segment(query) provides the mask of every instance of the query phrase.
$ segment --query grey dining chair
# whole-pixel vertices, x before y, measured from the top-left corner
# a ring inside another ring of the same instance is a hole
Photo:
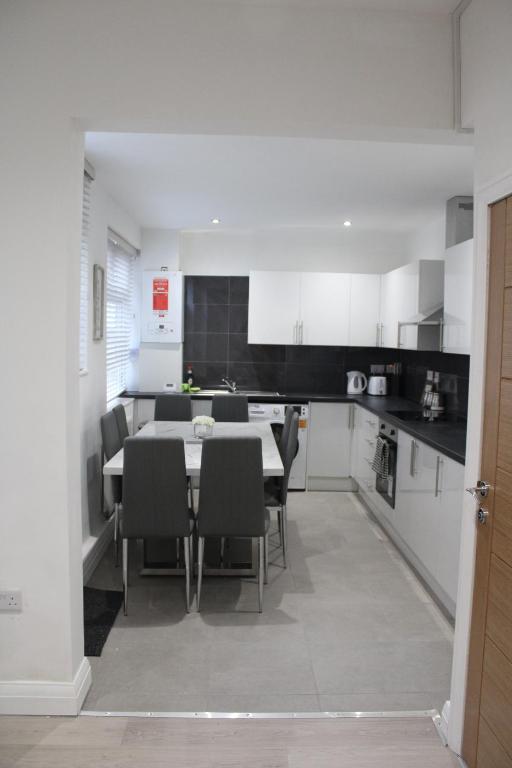
[[[175,394],[165,394],[157,395],[155,402],[155,410],[154,421],[191,421],[192,415],[191,397],[187,394],[173,393]]]
[[[287,568],[287,497],[289,480],[292,464],[297,452],[298,440],[298,425],[299,419],[298,414],[294,412],[291,421],[286,444],[282,458],[284,469],[284,475],[280,477],[270,478],[265,482],[265,505],[269,508],[277,508],[278,524],[280,533],[283,556],[284,567]]]
[[[124,609],[126,616],[128,600],[128,540],[146,538],[183,539],[186,591],[186,611],[190,611],[190,589],[192,562],[192,538],[194,523],[188,508],[187,480],[183,437],[128,437],[124,443],[123,490],[123,512],[121,521]]]
[[[283,461],[286,451],[286,447],[287,443],[293,416],[295,412],[293,406],[287,405],[285,411],[285,418],[280,438],[278,444],[278,448]]]
[[[112,409],[115,415],[117,423],[119,436],[122,445],[124,441],[129,435],[129,431],[126,416],[126,411],[123,405],[119,404]]]
[[[113,409],[105,414],[100,419],[100,426],[102,439],[103,453],[103,460],[109,461],[122,447],[122,441],[119,432],[118,421]],[[114,475],[111,478],[111,488],[114,506],[114,540],[115,562],[118,566],[119,540],[119,527],[120,513],[119,508],[122,502],[123,486],[123,480],[122,476]],[[104,480],[102,472],[102,504],[104,499],[103,486]]]
[[[248,400],[246,395],[240,394],[219,394],[212,397],[212,417],[219,422],[248,422]]]
[[[203,443],[201,460],[199,505],[197,518],[198,554],[197,610],[200,606],[205,538],[243,538],[258,539],[258,585],[259,613],[263,610],[263,584],[266,579],[268,563],[268,531],[270,517],[264,503],[263,467],[261,438],[255,436],[239,437],[207,437]]]

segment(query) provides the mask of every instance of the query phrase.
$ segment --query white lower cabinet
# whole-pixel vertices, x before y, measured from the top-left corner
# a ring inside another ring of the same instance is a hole
[[[310,403],[310,417],[308,435],[307,462],[308,490],[352,490],[351,469],[351,456],[352,428],[355,406],[349,403]]]
[[[452,613],[455,606],[457,591],[464,471],[464,467],[400,430],[398,438],[398,460],[394,528],[427,574],[427,580]],[[441,593],[436,587],[441,587]]]

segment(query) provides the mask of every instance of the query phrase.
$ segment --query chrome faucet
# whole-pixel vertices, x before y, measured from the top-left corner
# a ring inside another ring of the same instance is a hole
[[[226,377],[221,380],[227,387],[230,393],[236,393],[237,389],[237,387],[236,382],[232,380],[227,377]]]

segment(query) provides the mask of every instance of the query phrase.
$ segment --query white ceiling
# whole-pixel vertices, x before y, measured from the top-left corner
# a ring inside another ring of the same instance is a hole
[[[86,155],[96,169],[98,179],[117,202],[143,227],[198,230],[212,228],[211,219],[217,216],[221,221],[220,229],[257,229],[291,227],[339,228],[348,217],[359,230],[412,232],[443,213],[446,199],[458,194],[472,194],[473,149],[468,146],[428,145],[350,141],[218,136],[185,136],[146,134],[91,133],[86,135]]]

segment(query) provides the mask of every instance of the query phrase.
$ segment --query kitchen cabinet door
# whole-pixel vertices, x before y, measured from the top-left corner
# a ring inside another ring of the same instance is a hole
[[[308,434],[307,467],[308,477],[332,479],[349,478],[351,473],[351,448],[353,409],[354,405],[346,403],[310,403],[310,421]]]
[[[434,575],[436,564],[436,549],[438,541],[439,515],[440,500],[435,494],[438,453],[434,450],[403,432],[399,431],[398,444],[397,490],[396,494],[394,523],[396,530],[427,569]]]
[[[344,346],[349,345],[350,291],[350,275],[341,273],[312,273],[302,273],[301,281],[300,316],[300,330],[299,343],[306,345],[321,345]]]
[[[374,347],[380,345],[381,276],[374,274],[350,274],[350,308],[349,341],[350,346],[365,346]]]
[[[382,276],[381,311],[382,333],[382,346],[390,348],[397,348],[398,331],[399,309],[400,303],[402,299],[401,294],[401,281],[397,269]]]
[[[473,240],[471,239],[447,249],[445,253],[443,351],[448,352],[466,354],[470,353],[471,336],[473,267]]]
[[[290,345],[298,342],[298,329],[300,309],[300,296],[301,274],[297,272],[274,271],[255,271],[250,273],[249,286],[248,342],[254,344],[275,344]]]
[[[439,529],[439,535],[437,545],[435,574],[438,582],[455,604],[457,596],[461,529],[464,486],[464,466],[446,457],[440,457],[441,465],[439,483],[440,506]]]

